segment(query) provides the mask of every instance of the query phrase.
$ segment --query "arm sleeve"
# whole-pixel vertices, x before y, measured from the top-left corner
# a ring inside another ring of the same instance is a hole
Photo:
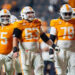
[[[40,36],[43,41],[46,42],[50,39],[45,35],[47,34],[43,33],[42,33]]]
[[[51,33],[50,38],[53,42],[54,42],[56,38],[56,35],[52,35]]]
[[[22,31],[17,28],[15,28],[13,32],[13,37],[15,37],[20,38],[21,36]]]

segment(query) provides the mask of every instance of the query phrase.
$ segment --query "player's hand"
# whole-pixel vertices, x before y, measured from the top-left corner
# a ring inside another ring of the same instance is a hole
[[[50,60],[50,61],[54,62],[54,49],[51,47],[49,47],[49,54],[50,58],[49,56]]]
[[[52,47],[48,47],[50,48],[49,51],[49,55],[54,54],[54,51]]]
[[[16,58],[20,55],[18,54],[20,53],[16,52],[14,53],[13,54],[13,58]]]
[[[59,52],[60,50],[60,49],[56,44],[52,44],[52,48],[56,51]]]
[[[55,48],[55,51],[59,52],[60,50],[60,49],[57,45]]]

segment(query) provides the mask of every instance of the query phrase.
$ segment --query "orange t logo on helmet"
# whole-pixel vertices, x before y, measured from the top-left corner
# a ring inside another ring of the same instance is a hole
[[[4,13],[7,13],[7,11],[8,10],[4,9]]]
[[[65,5],[67,10],[68,12],[70,10],[68,4]]]

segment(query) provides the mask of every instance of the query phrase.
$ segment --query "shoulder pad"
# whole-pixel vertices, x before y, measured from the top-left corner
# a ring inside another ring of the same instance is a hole
[[[71,19],[69,22],[73,24],[75,24],[75,19]]]
[[[9,25],[13,26],[15,24],[11,23]]]
[[[35,17],[34,22],[39,23],[41,23],[41,20],[36,18]]]
[[[22,29],[22,23],[23,23],[21,19],[20,21],[14,22],[14,28]]]
[[[50,26],[53,27],[55,26],[58,20],[59,19],[52,19],[50,22]]]

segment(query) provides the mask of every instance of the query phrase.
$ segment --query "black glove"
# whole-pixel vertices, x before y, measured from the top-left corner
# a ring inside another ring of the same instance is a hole
[[[54,49],[56,50],[54,51],[60,51],[60,49],[57,45],[53,44],[52,47]]]
[[[49,52],[50,56],[52,54],[54,54],[53,48],[50,48]]]

